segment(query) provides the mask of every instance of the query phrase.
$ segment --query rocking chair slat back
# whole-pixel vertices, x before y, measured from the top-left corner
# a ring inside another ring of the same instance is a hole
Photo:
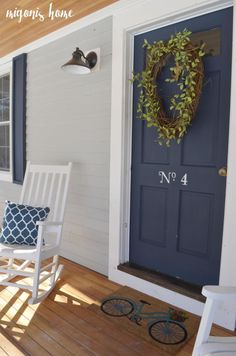
[[[40,171],[38,174],[38,179],[36,188],[35,193],[35,201],[38,201],[39,199],[40,184],[42,176],[42,174]]]
[[[45,200],[45,196],[48,182],[49,174],[50,173],[46,173],[46,175],[44,181],[42,192],[40,203],[42,206],[42,204]]]
[[[21,204],[25,204],[35,206],[50,207],[50,211],[49,218],[50,221],[62,221],[64,214],[67,193],[68,187],[71,168],[71,163],[65,166],[32,165],[28,162],[23,186],[20,201]]]
[[[32,174],[30,182],[30,184],[28,196],[28,201],[24,203],[28,203],[28,204],[30,203],[33,190],[34,182],[35,178],[35,174]],[[27,177],[27,183],[29,180],[29,172],[25,172],[28,173],[26,177]],[[24,183],[23,186],[25,186],[25,190],[26,190],[26,186]],[[23,203],[23,201],[20,201],[20,203]]]
[[[67,196],[67,194],[69,186],[70,174],[67,177],[66,175],[65,183],[65,187],[64,191],[62,195],[62,199],[61,204],[64,208],[65,207]],[[58,217],[59,222],[60,221],[62,221],[64,217],[64,209],[62,212],[62,209]]]
[[[62,195],[61,191],[63,178],[64,178],[62,174],[59,177],[58,181],[56,197],[55,205],[54,210],[54,216],[55,220],[59,219],[59,215],[58,217],[59,212],[59,210],[58,212],[60,197],[62,200]]]
[[[49,205],[51,203],[53,190],[55,178],[56,177],[55,173],[51,173],[53,174],[50,174],[50,177],[49,182],[50,180],[49,187],[49,192],[47,200],[47,205]]]

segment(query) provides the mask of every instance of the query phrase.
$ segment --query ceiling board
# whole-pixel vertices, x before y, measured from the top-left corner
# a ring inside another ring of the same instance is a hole
[[[0,0],[0,57],[1,57],[25,45],[67,25],[104,7],[116,2],[118,0],[52,0],[54,1],[46,0]],[[44,21],[40,21],[38,16],[34,21],[30,18],[23,18],[21,22],[19,22],[19,17],[12,19],[6,18],[6,14],[7,10],[15,10],[16,7],[19,10],[32,10],[36,11],[37,7],[44,16]],[[52,21],[48,16],[48,10],[51,2],[54,10],[72,10],[74,16],[68,19],[62,18],[56,18]]]

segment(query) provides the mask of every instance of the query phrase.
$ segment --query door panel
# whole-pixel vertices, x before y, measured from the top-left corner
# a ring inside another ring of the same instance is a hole
[[[136,36],[134,48],[134,71],[139,73],[145,66],[146,54],[142,46],[145,38],[151,43],[160,39],[167,40],[171,35],[186,28],[193,32],[193,41],[208,41],[206,50],[214,55],[204,57],[204,84],[197,113],[187,134],[180,144],[173,142],[169,148],[160,145],[156,142],[157,136],[155,129],[146,127],[145,123],[137,118],[137,103],[139,95],[139,89],[134,84],[131,190],[130,262],[200,285],[211,283],[218,283],[223,225],[225,190],[226,178],[218,174],[219,168],[227,165],[227,153],[230,89],[232,30],[232,8],[223,10],[192,19]],[[173,89],[166,83],[163,76],[158,83],[161,87],[162,95],[167,98],[173,94]]]
[[[178,232],[179,237],[178,242],[177,251],[181,252],[185,254],[207,258],[209,250],[209,236],[211,235],[211,231],[210,231],[213,213],[213,195],[204,193],[182,191],[180,194],[179,221]],[[195,231],[191,226],[198,227]],[[186,221],[191,221],[191,225],[186,223]],[[206,225],[205,221],[210,222]],[[191,239],[188,237],[191,236]]]
[[[166,227],[167,221],[166,210],[162,208],[166,206],[167,193],[168,193],[167,189],[157,187],[153,187],[149,186],[148,187],[142,186],[141,194],[140,211],[140,240],[145,243],[152,244],[163,247],[165,247],[166,237]],[[156,235],[156,231],[160,231],[160,234]],[[146,214],[146,211],[149,211],[149,214]]]
[[[219,99],[220,77],[220,71],[216,71],[210,73],[205,71],[205,78],[210,81],[206,83],[203,89],[197,117],[206,117],[206,120],[198,120],[199,122],[195,125],[194,130],[189,129],[189,131],[183,143],[184,146],[182,151],[183,155],[182,160],[182,165],[209,166],[216,166],[217,152],[216,148],[217,140],[214,140],[217,136],[219,121],[219,116],[218,107]],[[201,141],[201,145],[198,144],[200,136]],[[191,149],[198,146],[198,150]],[[209,102],[217,104],[208,105]]]

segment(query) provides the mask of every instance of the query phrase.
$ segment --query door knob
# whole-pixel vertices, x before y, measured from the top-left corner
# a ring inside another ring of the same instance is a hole
[[[227,175],[227,167],[222,167],[218,170],[218,174],[221,176],[226,177]]]

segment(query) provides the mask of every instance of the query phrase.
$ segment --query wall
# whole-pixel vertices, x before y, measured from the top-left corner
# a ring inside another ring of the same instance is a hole
[[[108,18],[99,22],[84,28],[29,53],[28,58],[27,91],[27,159],[37,163],[65,163],[69,161],[73,161],[73,167],[64,227],[61,255],[72,260],[107,275],[108,265],[108,236],[109,182],[109,149],[110,125],[111,59],[112,18]],[[71,58],[71,54],[78,45],[84,51],[101,48],[101,58],[100,71],[84,76],[73,76],[62,71],[60,66]],[[0,199],[1,203],[6,199],[18,199],[20,187],[8,183],[0,184]]]

